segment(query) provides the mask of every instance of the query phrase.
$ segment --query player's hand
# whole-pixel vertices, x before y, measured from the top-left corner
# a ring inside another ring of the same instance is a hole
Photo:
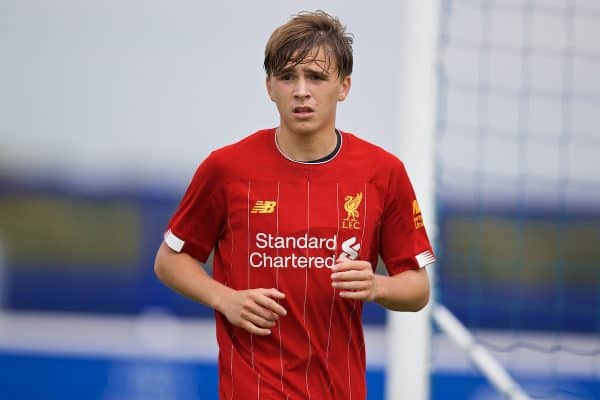
[[[276,301],[285,298],[285,294],[273,288],[268,289],[258,288],[259,289],[239,290],[231,290],[225,297],[221,299],[218,309],[228,320],[233,325],[244,329],[252,334],[264,336],[271,333],[271,328],[275,326],[279,317],[287,314],[287,311]]]
[[[339,291],[339,295],[344,298],[368,301],[373,301],[375,297],[376,281],[374,272],[371,265],[368,261],[364,261],[343,259],[338,259],[332,270],[332,286]]]

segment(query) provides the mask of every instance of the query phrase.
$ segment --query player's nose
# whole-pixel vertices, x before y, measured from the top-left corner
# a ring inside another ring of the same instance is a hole
[[[294,92],[293,92],[295,97],[305,98],[310,96],[310,93],[307,80],[303,77],[299,77],[301,78],[297,79],[294,88]]]

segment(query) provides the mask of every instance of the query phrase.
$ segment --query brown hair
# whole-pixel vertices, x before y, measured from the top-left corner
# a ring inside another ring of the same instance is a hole
[[[346,28],[338,19],[320,10],[313,12],[301,12],[293,16],[291,20],[274,30],[266,45],[265,52],[264,67],[267,75],[278,75],[290,62],[294,66],[300,64],[308,57],[314,54],[314,50],[322,47],[327,55],[326,64],[326,69],[334,62],[340,79],[352,74],[353,60],[352,47],[353,35],[346,32]]]

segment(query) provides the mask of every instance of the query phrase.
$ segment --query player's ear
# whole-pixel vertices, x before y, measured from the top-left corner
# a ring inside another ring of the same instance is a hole
[[[267,75],[266,78],[266,85],[267,91],[269,96],[272,101],[275,101],[273,97],[271,85],[271,80],[269,75]]]
[[[345,100],[348,94],[351,87],[351,78],[349,75],[342,78],[338,97],[338,101],[340,101],[340,102]]]

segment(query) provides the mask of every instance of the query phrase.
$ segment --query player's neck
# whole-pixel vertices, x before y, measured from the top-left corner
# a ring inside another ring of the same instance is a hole
[[[335,149],[337,145],[337,137],[334,126],[320,132],[310,133],[294,133],[284,127],[279,127],[276,131],[276,138],[277,144],[281,152],[288,158],[295,161],[303,162],[307,162],[320,159],[332,153]]]

